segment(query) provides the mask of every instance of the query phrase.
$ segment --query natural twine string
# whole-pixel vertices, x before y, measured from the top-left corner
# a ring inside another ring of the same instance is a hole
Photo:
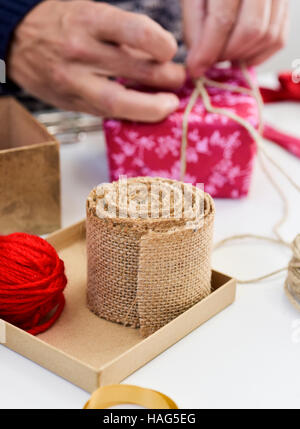
[[[250,239],[265,241],[275,244],[279,244],[287,247],[292,250],[293,256],[288,267],[281,268],[265,275],[249,280],[244,280],[236,279],[240,284],[247,284],[257,282],[270,278],[284,271],[288,270],[288,274],[285,284],[285,291],[288,298],[295,307],[300,311],[300,305],[297,299],[300,299],[300,233],[291,244],[284,240],[279,231],[280,227],[288,220],[289,212],[289,204],[286,196],[284,192],[274,179],[268,169],[265,163],[265,158],[281,173],[298,192],[300,192],[300,187],[293,179],[266,151],[262,135],[263,127],[263,121],[262,114],[264,104],[258,87],[253,81],[245,65],[241,63],[241,69],[248,84],[249,88],[231,85],[211,80],[205,77],[198,79],[195,83],[195,87],[183,117],[183,127],[181,157],[181,179],[183,182],[186,172],[186,151],[188,143],[188,127],[189,115],[193,108],[199,96],[201,96],[206,109],[209,113],[223,115],[233,120],[245,128],[257,143],[258,155],[262,168],[268,179],[280,197],[283,203],[283,214],[277,223],[272,227],[276,238],[252,234],[248,234],[231,236],[223,240],[216,244],[215,250],[230,242],[239,240]],[[221,108],[214,107],[211,102],[206,86],[210,86],[228,91],[251,95],[256,99],[259,111],[259,129],[257,130],[248,122],[231,111]]]

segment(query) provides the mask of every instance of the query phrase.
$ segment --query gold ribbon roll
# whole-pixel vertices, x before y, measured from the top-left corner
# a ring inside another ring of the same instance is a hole
[[[129,404],[138,405],[150,409],[178,409],[178,407],[172,399],[165,395],[157,391],[152,390],[131,385],[108,385],[100,388],[93,393],[89,401],[85,404],[84,409],[106,409],[118,405]]]
[[[141,329],[142,335],[148,336],[196,304],[211,293],[211,261],[213,226],[215,210],[212,198],[200,189],[189,184],[165,179],[143,178],[136,178],[100,185],[91,191],[87,201],[88,300],[88,308],[97,315],[110,321]]]

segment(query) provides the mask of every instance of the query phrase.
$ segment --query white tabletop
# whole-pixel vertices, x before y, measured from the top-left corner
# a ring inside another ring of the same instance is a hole
[[[203,325],[187,337],[129,377],[125,382],[158,390],[172,397],[181,408],[298,408],[300,403],[300,314],[291,305],[285,296],[283,288],[285,273],[263,283],[239,286],[236,303]],[[0,408],[82,408],[90,395],[68,382],[4,347],[0,345]],[[85,209],[85,198],[94,185],[108,180],[104,142],[99,132],[86,141],[61,147],[62,177],[63,224],[67,226],[83,218]],[[282,212],[281,202],[257,164],[249,197],[239,201],[216,201],[217,211],[215,240],[234,234],[249,232],[271,234],[271,228]],[[246,278],[259,275],[286,265],[290,257],[290,253],[278,246],[248,242],[227,247],[214,254],[213,261],[214,268],[239,277]],[[299,121],[300,105],[292,104],[279,104],[266,107],[265,117],[281,129],[300,135],[300,125]],[[291,241],[300,231],[300,196],[290,188],[287,182],[275,172],[278,182],[282,184],[290,199],[291,216],[287,225],[282,228],[282,233]],[[300,160],[272,144],[266,143],[270,153],[300,184]]]

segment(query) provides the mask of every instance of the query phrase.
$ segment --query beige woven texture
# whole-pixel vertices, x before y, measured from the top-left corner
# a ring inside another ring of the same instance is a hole
[[[175,318],[210,294],[211,290],[211,260],[214,215],[215,211],[212,198],[201,190],[193,186],[170,180],[147,178],[136,178],[127,180],[127,188],[120,187],[120,182],[101,185],[94,189],[88,197],[87,206],[88,298],[88,308],[97,315],[110,321],[141,329],[142,335],[148,336]],[[128,217],[124,215],[127,211]]]

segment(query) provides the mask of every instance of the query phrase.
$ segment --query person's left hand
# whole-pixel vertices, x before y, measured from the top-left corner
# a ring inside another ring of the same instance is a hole
[[[181,0],[182,2],[185,38],[189,51],[187,62],[191,76],[195,78],[199,77],[211,66],[220,61],[243,61],[248,65],[258,65],[266,60],[283,47],[287,35],[288,11],[288,0]]]

